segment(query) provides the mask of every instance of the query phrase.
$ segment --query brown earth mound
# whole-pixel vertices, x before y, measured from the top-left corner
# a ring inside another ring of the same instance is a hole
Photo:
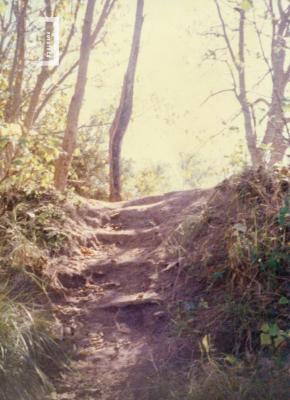
[[[250,170],[226,180],[215,189],[201,215],[195,216],[180,227],[171,241],[179,251],[181,260],[178,297],[184,299],[184,307],[179,318],[190,321],[187,330],[197,333],[201,338],[210,333],[213,345],[222,352],[235,352],[246,351],[251,354],[264,346],[287,346],[288,336],[290,331],[288,312],[290,295],[289,216],[289,169],[267,171],[261,168],[257,170]]]

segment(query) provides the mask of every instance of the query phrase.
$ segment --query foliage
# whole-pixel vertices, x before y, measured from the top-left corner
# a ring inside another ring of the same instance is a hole
[[[48,255],[52,256],[57,254],[65,248],[69,241],[70,235],[69,230],[64,228],[65,220],[65,213],[61,207],[61,198],[56,195],[47,193],[30,193],[29,195],[24,192],[16,192],[12,193],[2,194],[0,220],[0,237],[1,241],[0,250],[0,258],[2,266],[12,267],[20,270],[27,269],[40,273]]]
[[[42,135],[32,130],[27,136],[22,130],[19,124],[3,124],[0,128],[0,175],[1,191],[6,191],[12,188],[22,189],[24,187],[27,192],[35,190],[36,188],[41,189],[48,188],[52,185],[54,161],[58,153],[57,146],[59,142],[58,138]]]
[[[188,153],[181,153],[179,156],[180,160],[179,161],[179,166],[181,171],[181,175],[183,182],[184,188],[191,188],[198,187],[201,183],[205,175],[209,179],[211,172],[209,166],[206,170],[205,164],[196,154]]]
[[[100,117],[97,123],[96,119],[92,119],[89,125],[80,130],[78,139],[79,145],[75,153],[72,163],[72,170],[69,177],[69,186],[75,189],[78,194],[86,197],[100,199],[107,199],[108,195],[109,181],[108,177],[109,171],[109,167],[107,154],[106,125]],[[145,166],[138,171],[132,159],[122,159],[122,175],[123,197],[125,199],[154,194],[167,191],[168,190],[167,181],[168,181],[166,173],[167,166],[158,164],[151,166]],[[103,118],[109,118],[105,112]]]
[[[107,148],[108,146],[105,133],[106,124],[102,120],[102,116],[100,115],[97,122],[96,118],[92,119],[88,127],[79,130],[78,143],[78,147],[74,155],[72,163],[72,170],[69,177],[69,186],[74,188],[78,194],[92,198],[104,199],[108,197],[107,193],[108,189],[108,165]],[[106,118],[106,113],[104,113],[103,118]]]
[[[134,174],[133,169],[125,169],[125,174],[123,175],[124,187],[124,192],[127,197],[133,198],[161,193],[163,193],[169,190],[168,184],[167,171],[167,166],[160,164],[154,164],[150,166],[145,166],[135,173]],[[131,163],[132,167],[133,165],[132,161]]]

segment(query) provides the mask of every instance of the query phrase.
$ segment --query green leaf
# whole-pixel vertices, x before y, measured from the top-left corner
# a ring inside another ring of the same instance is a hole
[[[230,363],[232,365],[236,365],[238,362],[237,358],[230,354],[228,355],[227,355],[225,359],[226,359],[226,361]]]
[[[273,337],[278,336],[279,332],[279,328],[278,328],[277,324],[272,324],[270,325],[269,326],[269,335]]]
[[[281,305],[288,305],[289,303],[289,301],[287,297],[283,296],[279,299],[279,300],[278,304]]]
[[[264,333],[263,332],[260,336],[261,345],[264,346],[266,346],[271,345],[272,341],[271,343],[271,336],[268,334]]]
[[[222,279],[224,275],[225,271],[215,271],[217,272],[213,272],[212,275],[213,280],[216,281]]]
[[[282,107],[284,112],[286,113],[286,112],[290,111],[290,104],[284,104]]]
[[[6,12],[6,7],[7,7],[4,1],[2,0],[0,0],[0,13],[3,14],[4,14],[5,10]]]
[[[251,0],[242,0],[241,3],[240,7],[246,12],[253,8],[253,1]]]
[[[23,160],[19,159],[15,159],[13,162],[13,166],[14,165],[18,166],[23,165]]]
[[[288,208],[286,207],[282,207],[284,208],[281,208],[279,213],[278,220],[279,224],[282,226],[284,226],[286,221],[286,218],[289,212]]]
[[[263,324],[261,327],[261,331],[265,333],[269,333],[269,328],[270,330],[269,325],[270,324],[264,323]]]

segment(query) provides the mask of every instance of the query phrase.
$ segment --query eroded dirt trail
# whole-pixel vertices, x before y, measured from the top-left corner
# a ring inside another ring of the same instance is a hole
[[[58,400],[68,399],[87,400],[92,399],[111,400],[134,399],[138,398],[138,385],[133,383],[142,380],[145,384],[147,372],[156,369],[168,328],[164,294],[160,289],[159,281],[160,271],[166,265],[166,261],[157,250],[163,240],[182,220],[185,216],[199,211],[209,195],[209,191],[194,191],[180,192],[115,204],[92,202],[84,209],[80,209],[76,219],[76,227],[84,233],[83,245],[70,257],[59,258],[54,266],[57,279],[61,284],[65,293],[65,299],[54,300],[57,317],[60,321],[64,340],[71,340],[75,348],[75,355],[71,364],[71,370],[64,373],[58,385]]]

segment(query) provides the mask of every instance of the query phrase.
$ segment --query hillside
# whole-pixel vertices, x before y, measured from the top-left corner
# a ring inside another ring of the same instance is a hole
[[[19,391],[24,390],[21,400],[42,400],[45,393],[49,400],[86,399],[172,400],[181,398],[188,400],[250,400],[254,399],[288,400],[290,332],[289,321],[290,278],[289,239],[289,169],[271,170],[260,168],[247,170],[224,181],[214,189],[183,191],[113,203],[86,199],[72,194],[9,192],[1,197],[0,235],[1,241],[0,252],[2,272],[1,300],[2,314],[0,334],[4,357],[2,361],[2,380],[3,400],[13,400]],[[17,386],[10,386],[16,376]],[[34,383],[27,387],[27,377]]]

